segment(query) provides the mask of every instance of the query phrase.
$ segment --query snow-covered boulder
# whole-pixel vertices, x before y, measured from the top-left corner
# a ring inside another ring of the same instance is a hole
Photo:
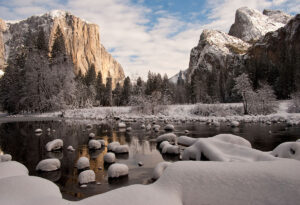
[[[145,124],[142,124],[141,127],[141,129],[145,129],[146,128]]]
[[[152,128],[155,132],[159,132],[160,126],[161,125],[153,125]]]
[[[212,125],[216,127],[220,127],[220,122],[216,121],[214,121],[213,120]]]
[[[39,128],[35,130],[35,133],[42,133],[43,131],[43,130]]]
[[[129,132],[133,129],[131,127],[127,127],[126,130],[127,131]]]
[[[118,163],[116,163],[111,165],[110,165],[108,169],[108,177],[113,178],[115,178],[128,175],[128,173],[129,169],[127,165]]]
[[[174,125],[170,124],[167,124],[164,128],[165,131],[174,131],[175,127],[174,129]]]
[[[8,162],[4,162],[0,163],[0,179],[2,178],[14,176],[27,175],[28,175],[28,169],[22,164],[18,162],[14,161],[6,161]],[[1,185],[1,181],[0,183]]]
[[[0,162],[2,162],[11,161],[12,160],[12,156],[9,154],[3,154],[5,155],[0,155]]]
[[[101,143],[99,141],[95,140],[90,140],[88,144],[89,149],[101,149]]]
[[[196,142],[197,140],[197,138],[194,138],[186,136],[179,136],[177,140],[178,144],[186,146],[190,146]]]
[[[44,179],[40,177],[30,176],[16,176],[12,177],[1,179],[0,194],[0,204],[7,205],[15,205],[19,204],[28,205],[38,204],[49,205],[55,204],[56,205],[66,205],[69,203],[61,198],[62,196],[58,186],[52,182],[48,180]]]
[[[152,126],[150,125],[152,124],[148,124],[146,127],[146,130],[150,130]]]
[[[71,145],[67,147],[68,152],[69,151],[73,151],[72,152],[76,150],[72,147],[74,146],[72,146]]]
[[[47,151],[53,151],[57,150],[62,149],[63,145],[63,140],[59,139],[54,139],[56,140],[53,140],[47,143],[45,147]]]
[[[161,135],[157,137],[156,142],[159,143],[163,141],[167,141],[171,143],[175,143],[176,145],[177,141],[177,136],[173,133],[167,133],[162,135]]]
[[[289,158],[293,159],[300,160],[300,143],[298,142],[286,142],[277,146],[271,153],[273,156],[283,158]]]
[[[109,143],[107,147],[108,151],[110,151],[114,149],[114,147],[118,146],[121,144],[118,142],[113,142]]]
[[[95,138],[95,134],[94,133],[90,133],[89,136],[89,138]]]
[[[173,163],[169,162],[161,162],[159,163],[158,163],[154,169],[152,176],[152,179],[156,180],[161,177],[161,176],[166,168]]]
[[[230,125],[232,126],[230,127],[237,127],[241,124],[237,121],[231,121]]]
[[[93,126],[91,125],[93,124],[87,124],[86,127],[87,130],[91,130]]]
[[[119,122],[118,125],[119,128],[126,128],[126,124],[123,122]]]
[[[101,139],[100,140],[96,140],[100,142],[102,147],[106,146],[105,145],[105,140]]]
[[[90,167],[90,163],[88,158],[86,157],[80,157],[77,162],[76,165],[77,169],[81,170],[82,169],[88,168]]]
[[[162,150],[165,145],[170,144],[168,141],[164,141],[159,144],[159,148]]]
[[[191,146],[185,149],[182,156],[182,160],[187,160],[191,159],[196,160],[224,161],[247,161],[245,162],[254,161],[264,161],[275,160],[277,159],[268,153],[264,152],[254,149],[252,149],[250,143],[240,137],[233,135],[223,134],[225,135],[218,135],[214,137],[206,138],[200,138]]]
[[[167,143],[165,143],[162,149],[162,153],[165,154],[179,154],[179,147],[176,145],[171,145],[167,140]]]
[[[60,169],[61,164],[59,160],[57,159],[45,159],[41,161],[40,161],[36,167],[36,170],[39,171],[43,171],[47,172],[50,171],[54,171]]]
[[[115,162],[116,158],[114,153],[110,152],[109,152],[105,154],[104,157],[104,161],[105,163],[109,163],[110,164]]]
[[[86,184],[91,182],[95,182],[95,172],[92,170],[86,170],[82,172],[81,172],[78,177],[78,182],[81,184]]]
[[[129,153],[129,146],[127,145],[118,145],[120,146],[116,146],[111,150],[114,152],[118,154],[122,154]]]

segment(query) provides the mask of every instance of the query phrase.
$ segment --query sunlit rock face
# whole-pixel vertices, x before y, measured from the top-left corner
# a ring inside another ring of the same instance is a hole
[[[4,67],[6,61],[8,56],[13,54],[18,48],[24,46],[26,36],[30,35],[29,30],[32,34],[37,32],[42,28],[45,32],[49,48],[50,51],[54,40],[54,36],[58,26],[61,30],[65,39],[65,44],[67,52],[69,53],[73,61],[75,74],[80,71],[84,74],[91,65],[94,64],[97,72],[101,71],[104,82],[108,76],[112,77],[114,86],[118,82],[124,80],[124,72],[122,67],[105,49],[101,43],[100,38],[100,34],[98,25],[87,22],[67,12],[63,11],[55,10],[39,16],[33,16],[21,21],[12,22],[0,20],[0,66]]]

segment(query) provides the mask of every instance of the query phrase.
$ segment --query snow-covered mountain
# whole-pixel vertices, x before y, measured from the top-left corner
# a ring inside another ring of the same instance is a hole
[[[24,42],[27,36],[35,33],[42,29],[45,31],[49,49],[51,49],[56,31],[59,26],[61,29],[65,39],[66,49],[72,59],[74,64],[75,74],[80,71],[84,74],[90,65],[94,64],[97,72],[102,71],[103,80],[105,81],[107,76],[111,76],[113,79],[113,84],[124,79],[124,72],[122,66],[109,54],[101,43],[100,38],[100,34],[98,25],[90,23],[75,16],[68,12],[59,10],[55,10],[44,14],[30,17],[24,20],[12,22],[1,20],[0,18],[0,68],[4,68],[9,56],[14,54],[18,48],[24,46]]]
[[[252,42],[257,40],[269,32],[274,31],[284,26],[292,17],[292,16],[280,11],[264,10],[264,12],[262,13],[254,9],[251,9],[246,7],[242,7],[237,10],[235,16],[235,22],[231,27],[229,31],[229,35],[231,35],[241,39],[248,42]]]

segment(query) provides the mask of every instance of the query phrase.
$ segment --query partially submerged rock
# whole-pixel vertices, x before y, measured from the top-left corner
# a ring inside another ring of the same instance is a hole
[[[161,143],[163,141],[167,141],[171,143],[175,143],[176,145],[177,141],[177,136],[173,133],[168,133],[158,136],[158,138],[156,140],[157,143]]]
[[[90,140],[88,144],[89,149],[95,149],[93,150],[100,149],[101,149],[102,145],[101,144],[98,140]]]
[[[80,157],[77,162],[76,165],[77,169],[81,170],[87,168],[91,167],[90,166],[90,163],[88,158],[86,157]]]
[[[113,178],[117,178],[119,177],[128,175],[128,173],[129,169],[127,165],[118,163],[116,163],[109,166],[108,173],[108,177]]]
[[[47,143],[45,147],[47,151],[53,151],[62,149],[63,145],[63,141],[60,139],[57,139],[53,140]]]
[[[110,164],[115,162],[116,158],[114,153],[110,152],[109,152],[105,154],[104,157],[104,162]]]
[[[91,182],[95,182],[95,172],[92,170],[86,170],[82,172],[81,172],[78,177],[78,180],[80,184],[86,184]]]
[[[54,171],[60,169],[61,164],[59,160],[57,159],[45,159],[41,161],[40,161],[36,167],[36,170],[39,171],[43,171],[47,172],[50,171]]]

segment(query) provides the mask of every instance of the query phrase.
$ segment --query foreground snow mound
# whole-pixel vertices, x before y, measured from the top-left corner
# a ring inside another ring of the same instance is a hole
[[[7,205],[21,205],[19,204],[28,205],[38,204],[49,205],[54,205],[52,204],[58,205],[67,204],[67,201],[63,200],[60,192],[59,187],[50,181],[39,177],[29,176],[15,176],[1,179],[0,182],[1,186],[0,187],[0,204]]]
[[[6,161],[8,162],[4,162],[0,163],[0,179],[3,178],[14,176],[27,175],[28,175],[28,169],[22,164],[18,162],[14,161]]]
[[[161,162],[159,163],[158,163],[154,169],[152,177],[152,179],[156,180],[161,177],[161,176],[166,168],[173,163],[169,162]]]
[[[110,152],[109,152],[105,154],[104,157],[104,161],[105,163],[109,163],[110,164],[115,162],[116,158],[114,153]]]
[[[250,143],[242,138],[234,135],[226,134],[221,134],[223,135],[218,135],[214,137],[206,138],[201,138],[196,141],[193,145],[185,149],[182,156],[182,160],[189,160],[191,159],[195,160],[199,160],[222,161],[264,161],[275,160],[276,158],[269,154],[252,148]]]
[[[286,142],[277,146],[271,153],[273,156],[283,158],[289,158],[293,159],[300,160],[300,143],[298,142]]]
[[[9,154],[3,154],[5,155],[0,155],[0,162],[4,162],[11,161],[12,160],[12,156]]]
[[[288,204],[290,205],[299,204],[300,198],[300,162],[288,159],[256,162],[251,163],[229,162],[219,163],[221,162],[193,162],[189,161],[170,164],[161,177],[154,183],[150,185],[132,185],[81,200],[77,203],[83,205],[96,205],[100,202],[104,204],[122,205],[127,204],[132,204],[155,205],[159,204],[186,205],[206,204],[217,205],[231,205],[235,204],[252,205],[259,205],[268,204],[277,205]]]
[[[88,144],[89,149],[101,149],[101,145],[102,147],[101,143],[97,140],[90,140]]]
[[[45,146],[47,151],[53,151],[57,150],[62,149],[63,145],[63,141],[60,139],[56,139],[52,141],[51,141],[46,144],[46,146]]]
[[[111,165],[110,165],[108,169],[108,177],[113,178],[115,178],[128,175],[128,173],[129,169],[127,165],[118,163],[116,163]]]
[[[113,142],[109,143],[107,147],[108,151],[112,151],[114,148],[115,147],[120,145],[120,143],[118,142]]]
[[[160,143],[164,141],[167,141],[171,143],[177,144],[177,136],[173,133],[168,133],[158,136],[158,138],[156,140],[157,143]]]
[[[95,182],[95,172],[92,170],[86,170],[82,172],[81,172],[78,177],[78,180],[80,184],[86,184],[91,182]]]
[[[179,146],[175,145],[171,145],[168,141],[164,141],[163,143],[162,150],[162,154],[179,154]],[[165,142],[167,143],[164,143]]]
[[[77,169],[81,170],[82,169],[88,168],[90,167],[90,163],[88,158],[86,157],[80,157],[78,160],[76,165]]]
[[[178,144],[186,146],[190,146],[196,142],[197,140],[198,139],[186,136],[180,136],[178,139]]]
[[[60,169],[61,164],[59,160],[57,159],[45,159],[41,161],[40,161],[36,167],[36,170],[39,171],[54,171]]]

